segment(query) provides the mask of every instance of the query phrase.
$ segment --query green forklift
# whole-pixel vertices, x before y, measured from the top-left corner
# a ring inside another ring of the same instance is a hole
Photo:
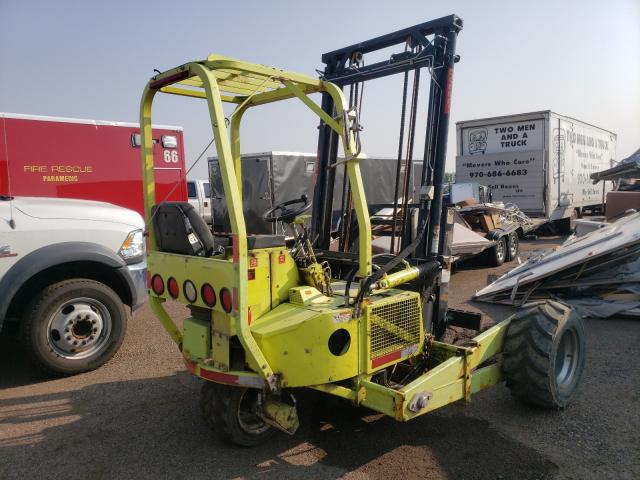
[[[561,409],[573,399],[584,365],[584,331],[580,318],[562,303],[544,302],[481,331],[480,315],[447,307],[452,219],[441,203],[454,68],[456,39],[463,21],[453,14],[322,55],[325,68],[319,78],[216,55],[161,72],[149,80],[143,94],[140,114],[146,222],[148,233],[149,305],[180,350],[187,369],[203,380],[201,408],[206,421],[225,440],[243,446],[259,445],[277,431],[294,434],[299,424],[293,389],[304,387],[338,397],[404,422],[458,400],[470,401],[474,393],[504,381],[518,399],[543,407]],[[277,223],[287,235],[253,235],[246,230],[243,208],[240,127],[243,116],[250,108],[286,100],[301,101],[319,121],[317,177],[313,200],[304,195],[273,206],[263,213],[264,220]],[[151,106],[157,93],[184,96],[206,101],[229,215],[230,232],[214,234],[187,202],[155,202]],[[385,219],[371,218],[360,171],[368,166],[362,152],[360,115],[365,82],[393,75],[403,78],[402,111],[394,201],[385,207],[392,213]],[[420,76],[426,70],[429,86],[423,164],[417,193],[408,188],[412,174]],[[477,331],[464,342],[448,343],[442,340],[449,325]],[[165,307],[167,300],[187,305],[189,317],[174,320]],[[372,254],[372,225],[387,242],[384,253]],[[363,61],[381,50],[399,46],[405,49],[379,61]],[[343,192],[340,212],[333,209],[333,195]],[[336,186],[336,170],[344,169],[344,184]],[[226,103],[235,108],[227,115],[222,105]],[[320,93],[320,105],[309,97]]]

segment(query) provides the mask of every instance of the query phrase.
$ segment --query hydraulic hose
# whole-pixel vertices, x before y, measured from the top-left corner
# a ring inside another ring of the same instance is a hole
[[[420,228],[419,233],[413,241],[399,253],[396,257],[364,279],[361,284],[361,287],[356,298],[354,306],[354,316],[359,317],[361,313],[361,308],[362,302],[371,289],[373,285],[377,282],[387,273],[397,266],[416,250],[417,246],[421,243],[423,237],[426,231],[427,221],[425,218]]]
[[[354,266],[348,273],[346,278],[346,282],[344,294],[345,300],[345,306],[347,307],[349,306],[350,298],[350,289],[352,282],[356,275],[359,268],[359,266]]]

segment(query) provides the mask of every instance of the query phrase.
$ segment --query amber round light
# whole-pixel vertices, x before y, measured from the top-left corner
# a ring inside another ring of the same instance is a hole
[[[171,297],[175,299],[178,298],[179,294],[179,287],[178,283],[175,278],[171,277],[170,277],[167,282],[167,289]]]
[[[220,298],[223,309],[226,313],[230,313],[232,309],[232,297],[230,291],[226,288],[222,288],[220,291]]]
[[[214,307],[216,304],[216,295],[215,291],[211,285],[207,283],[204,283],[201,289],[201,296],[204,303],[210,307]]]
[[[164,282],[162,278],[159,274],[155,274],[152,278],[151,283],[151,287],[153,291],[156,295],[162,295],[164,292]]]

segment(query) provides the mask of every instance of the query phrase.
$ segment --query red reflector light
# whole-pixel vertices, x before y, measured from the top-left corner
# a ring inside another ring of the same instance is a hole
[[[164,282],[162,278],[159,274],[154,274],[151,280],[151,287],[153,291],[156,295],[162,295],[164,292]]]
[[[221,288],[219,297],[220,295],[221,302],[223,309],[226,313],[230,313],[232,309],[232,299],[231,292],[226,288]]]
[[[210,284],[204,283],[201,289],[201,293],[202,299],[206,305],[213,308],[216,304],[216,296],[215,291]]]
[[[178,298],[179,294],[179,287],[178,283],[175,278],[171,277],[170,277],[167,282],[167,289],[171,297],[175,299]]]
[[[195,285],[190,280],[186,280],[183,285],[183,288],[184,294],[187,300],[192,303],[196,301],[197,297],[197,291]]]

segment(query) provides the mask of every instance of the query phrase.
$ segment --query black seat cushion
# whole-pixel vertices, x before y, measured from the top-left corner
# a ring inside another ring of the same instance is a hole
[[[153,223],[158,247],[162,252],[208,257],[214,252],[214,238],[205,221],[197,212],[192,205],[187,202],[163,202],[153,208],[152,213]]]
[[[267,248],[282,247],[286,246],[284,235],[247,235],[247,246],[248,250],[261,249]],[[225,247],[225,248],[231,246],[231,240],[230,236],[222,235],[215,235],[215,244]]]

